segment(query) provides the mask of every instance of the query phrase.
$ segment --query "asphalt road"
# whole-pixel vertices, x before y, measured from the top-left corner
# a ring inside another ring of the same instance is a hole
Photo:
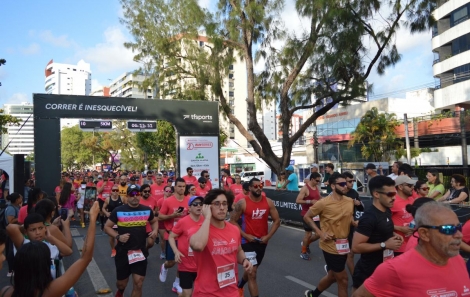
[[[311,262],[300,259],[300,242],[303,236],[303,230],[293,227],[282,225],[269,243],[264,260],[258,271],[258,281],[260,296],[271,297],[283,297],[304,296],[305,290],[314,288],[325,274],[323,257],[317,241],[311,245]],[[115,270],[114,261],[110,256],[110,249],[107,236],[98,229],[95,244],[94,259],[80,279],[74,287],[80,297],[85,296],[114,296],[116,290],[115,281]],[[160,267],[164,260],[159,260],[160,246],[155,246],[150,250],[149,263],[143,287],[143,296],[177,296],[171,290],[177,267],[170,269],[166,283],[161,283],[158,278]],[[74,254],[64,259],[64,264],[67,269],[79,256],[79,249],[83,243],[83,237],[86,233],[86,229],[83,229],[73,223],[72,229],[74,237]],[[7,269],[6,261],[0,273],[0,287],[10,284],[10,279],[6,277]],[[337,292],[335,284],[322,294],[329,297],[336,296]],[[99,295],[95,293],[97,289],[108,287],[112,290],[113,294]],[[125,296],[130,296],[132,287],[131,282],[125,292]],[[250,296],[247,284],[245,290],[245,296]]]

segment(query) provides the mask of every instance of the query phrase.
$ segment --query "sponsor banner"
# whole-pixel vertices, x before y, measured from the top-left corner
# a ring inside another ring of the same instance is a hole
[[[188,167],[193,167],[193,175],[199,178],[201,175],[201,171],[205,170],[209,172],[211,179],[212,188],[219,188],[219,164],[218,137],[214,136],[209,136],[205,137],[201,136],[194,137],[186,136],[180,136],[179,141],[180,145],[179,146],[180,168],[181,175],[185,175],[186,169]]]

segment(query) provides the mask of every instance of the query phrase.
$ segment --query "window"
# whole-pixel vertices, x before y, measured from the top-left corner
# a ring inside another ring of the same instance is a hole
[[[452,12],[451,17],[451,27],[452,27],[468,19],[468,5],[466,5]]]
[[[229,92],[229,97],[233,97],[234,96],[234,92],[232,91]]]
[[[204,42],[203,41],[199,41],[199,46],[202,47],[204,46]]]
[[[470,64],[465,64],[467,65],[463,65],[456,68],[454,68],[454,83],[456,83],[464,81],[470,79]]]
[[[452,41],[452,55],[456,55],[470,49],[470,33],[465,35],[464,35]]]
[[[233,79],[233,74],[229,74],[229,79]]]
[[[233,70],[233,65],[230,65],[229,68],[229,70]]]

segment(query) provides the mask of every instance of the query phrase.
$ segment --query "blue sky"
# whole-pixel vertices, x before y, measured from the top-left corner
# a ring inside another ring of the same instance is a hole
[[[48,0],[41,1],[11,0],[2,2],[1,6],[2,16],[0,20],[0,57],[7,60],[6,65],[0,67],[0,107],[5,103],[19,103],[25,101],[32,102],[32,93],[44,93],[44,70],[48,62],[53,58],[55,62],[75,64],[82,59],[91,64],[93,87],[104,85],[124,72],[134,70],[140,66],[132,60],[133,53],[123,47],[124,42],[132,40],[126,29],[119,21],[121,10],[119,1],[103,0]],[[374,84],[375,94],[381,94],[397,90],[433,82],[432,69],[431,34],[427,33],[412,36],[402,31],[397,37],[398,48],[403,55],[402,61],[394,68],[389,68],[384,76],[380,77],[374,72],[369,81]],[[289,27],[295,30],[297,26],[301,26],[301,21],[297,22],[293,16],[293,6],[287,2],[283,18],[289,21]],[[212,6],[215,0],[198,0],[205,7]]]

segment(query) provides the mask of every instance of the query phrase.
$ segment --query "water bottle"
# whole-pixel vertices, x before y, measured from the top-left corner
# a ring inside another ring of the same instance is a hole
[[[54,260],[51,260],[51,265],[50,269],[53,280],[54,279],[56,278],[56,268],[54,262]]]
[[[71,287],[67,292],[65,295],[65,297],[75,297],[75,291],[73,287]]]
[[[415,220],[412,220],[409,224],[409,228],[414,229],[415,229],[416,225]]]

